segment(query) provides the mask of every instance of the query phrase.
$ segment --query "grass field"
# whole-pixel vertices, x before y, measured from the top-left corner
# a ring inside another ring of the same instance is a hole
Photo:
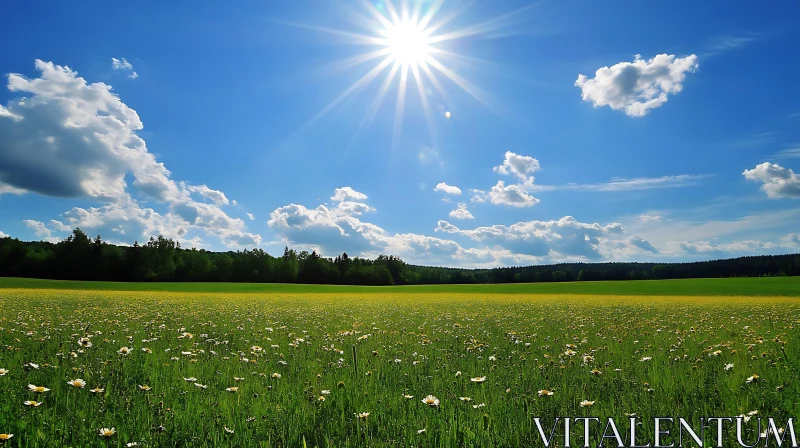
[[[615,295],[686,296],[787,296],[800,298],[800,277],[773,277],[763,278],[695,279],[640,281],[617,281],[472,285],[433,285],[372,287],[356,286],[280,284],[244,283],[139,283],[63,281],[16,278],[0,278],[0,288],[27,288],[73,290],[203,292],[236,293],[349,293],[370,294],[402,291],[406,293],[424,294],[545,294]]]
[[[703,416],[735,416],[754,411],[783,421],[800,413],[800,296],[794,279],[753,279],[528,285],[370,288],[257,285],[228,285],[233,292],[184,290],[192,288],[217,288],[225,285],[127,284],[127,289],[159,287],[163,289],[127,291],[119,284],[90,284],[3,279],[0,287],[0,433],[13,434],[5,446],[127,446],[235,447],[476,446],[542,446],[532,417],[578,416],[611,417],[624,422],[631,413],[646,422],[654,416],[683,416],[694,421]],[[757,439],[756,419],[747,424],[747,441]],[[643,425],[639,440],[652,440],[652,429]],[[99,429],[114,427],[113,436],[100,436]],[[422,402],[429,394],[436,398],[438,406]],[[653,285],[651,295],[640,295],[645,285]],[[29,385],[47,387],[43,393],[30,390]],[[574,436],[577,441],[583,429],[576,427]]]

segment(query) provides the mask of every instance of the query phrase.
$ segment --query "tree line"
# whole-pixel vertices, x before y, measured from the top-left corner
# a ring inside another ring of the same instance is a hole
[[[409,265],[397,257],[382,255],[374,259],[350,257],[345,253],[334,258],[324,258],[315,252],[297,251],[287,247],[281,256],[273,256],[260,249],[222,252],[182,248],[178,242],[159,236],[141,245],[119,246],[104,242],[100,236],[92,239],[79,229],[75,229],[69,237],[57,243],[40,241],[26,242],[8,237],[0,238],[0,276],[76,280],[135,281],[254,282],[377,285],[549,282],[769,276],[800,276],[800,255],[752,256],[721,260],[685,263],[570,263],[485,269],[466,269]]]

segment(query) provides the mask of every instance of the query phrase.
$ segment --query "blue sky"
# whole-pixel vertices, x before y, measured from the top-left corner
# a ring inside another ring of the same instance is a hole
[[[746,1],[609,2],[409,0],[405,2],[300,0],[289,2],[148,2],[124,3],[4,2],[0,72],[0,233],[23,239],[62,240],[75,225],[114,243],[131,244],[161,233],[189,246],[220,250],[260,247],[276,255],[286,245],[334,255],[343,251],[368,256],[391,252],[413,263],[472,267],[578,261],[677,261],[800,251],[800,86],[797,82],[800,3],[775,1],[767,7]],[[383,61],[386,67],[367,82],[357,83]],[[397,67],[381,101],[381,87]],[[419,73],[422,96],[413,75]]]

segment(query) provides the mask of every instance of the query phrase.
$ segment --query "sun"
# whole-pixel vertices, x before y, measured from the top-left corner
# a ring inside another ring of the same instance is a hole
[[[383,37],[387,52],[389,57],[391,57],[393,62],[404,67],[415,68],[421,64],[426,62],[431,56],[433,49],[429,35],[419,22],[408,18],[390,24],[380,33]]]
[[[396,91],[393,143],[401,131],[407,95],[415,90],[420,100],[421,110],[428,124],[431,140],[436,143],[434,111],[449,119],[452,97],[448,94],[445,84],[453,84],[482,104],[497,113],[486,93],[459,74],[456,68],[477,64],[486,64],[486,61],[454,51],[458,41],[498,32],[511,33],[507,28],[524,11],[532,8],[536,2],[514,11],[470,26],[453,29],[449,25],[463,10],[437,18],[445,0],[361,0],[365,14],[346,7],[350,21],[367,33],[288,22],[280,22],[291,26],[324,33],[343,40],[349,46],[368,49],[338,61],[331,67],[336,72],[367,64],[372,66],[303,125],[296,133],[308,126],[350,97],[357,94],[376,80],[380,85],[353,137],[353,142],[362,130],[371,124],[393,87]]]

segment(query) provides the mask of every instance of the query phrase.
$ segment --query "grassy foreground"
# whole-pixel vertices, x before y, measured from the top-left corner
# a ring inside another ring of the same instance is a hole
[[[183,447],[528,446],[543,446],[532,417],[592,416],[626,422],[628,413],[646,421],[655,416],[685,416],[696,423],[701,416],[735,416],[753,411],[783,421],[800,413],[800,332],[800,305],[796,297],[583,295],[521,294],[427,293],[425,288],[368,289],[368,294],[353,294],[350,288],[321,287],[314,293],[285,287],[270,294],[155,291],[97,291],[0,288],[0,433],[14,434],[5,446],[179,446]],[[761,281],[764,289],[791,291],[792,283]],[[653,440],[652,426],[644,425],[636,439]],[[758,438],[755,420],[748,424],[747,441]],[[98,430],[114,427],[114,434],[103,438]],[[29,391],[29,384],[50,389],[43,392]],[[582,427],[574,427],[573,441],[582,435]]]
[[[135,291],[206,292],[233,293],[349,293],[370,294],[392,292],[399,292],[419,294],[439,293],[456,294],[555,294],[610,295],[755,296],[790,296],[800,298],[800,277],[772,277],[766,278],[680,279],[676,280],[541,283],[465,285],[430,285],[371,287],[355,286],[284,284],[240,283],[191,283],[185,282],[143,283],[68,281],[15,278],[0,278],[0,288],[26,288],[74,290]]]

